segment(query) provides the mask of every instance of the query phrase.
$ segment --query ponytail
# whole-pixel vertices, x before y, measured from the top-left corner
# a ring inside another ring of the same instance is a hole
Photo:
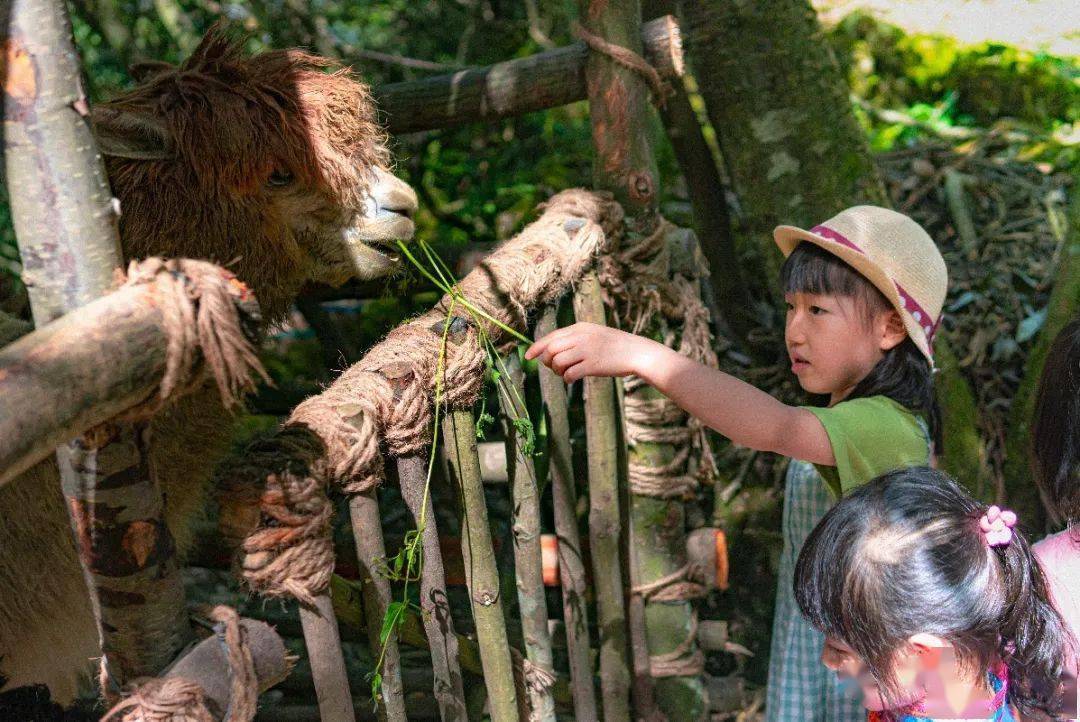
[[[999,653],[1009,670],[1010,701],[1026,714],[1038,711],[1049,713],[1062,708],[1058,696],[1065,654],[1076,654],[1077,648],[1068,627],[1052,604],[1044,574],[1023,535],[1014,533],[1009,544],[994,548],[1000,563],[1004,603],[999,624],[1002,642]]]
[[[845,495],[825,515],[806,540],[795,566],[795,597],[802,613],[819,631],[842,640],[854,649],[885,692],[896,690],[892,670],[893,655],[916,633],[931,633],[951,642],[961,662],[973,670],[997,670],[1003,662],[1009,672],[1009,701],[1027,715],[1035,711],[1051,714],[1062,707],[1057,695],[1064,658],[1077,649],[1062,618],[1051,604],[1047,583],[1025,539],[1003,513],[984,520],[991,526],[990,537],[981,527],[988,510],[948,475],[928,467],[910,467],[888,472]],[[994,527],[995,519],[1008,528]]]

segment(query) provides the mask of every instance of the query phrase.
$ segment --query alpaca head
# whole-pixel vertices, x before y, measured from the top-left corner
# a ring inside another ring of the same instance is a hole
[[[268,319],[281,318],[304,282],[317,281],[337,285],[351,278],[370,279],[391,274],[399,265],[395,242],[409,240],[415,231],[411,218],[417,206],[415,191],[388,171],[389,157],[368,88],[347,71],[333,68],[331,61],[296,50],[274,50],[251,56],[215,28],[179,68],[161,62],[142,66],[138,87],[93,109],[92,122],[121,211],[120,232],[125,258],[155,255],[202,258],[226,265],[253,288]]]

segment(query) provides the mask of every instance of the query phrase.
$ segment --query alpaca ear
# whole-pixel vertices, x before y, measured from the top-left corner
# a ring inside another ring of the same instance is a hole
[[[106,105],[93,107],[91,114],[92,128],[101,153],[105,155],[142,160],[161,160],[172,156],[170,150],[171,144],[167,128],[161,121],[149,114],[136,111],[113,108]]]

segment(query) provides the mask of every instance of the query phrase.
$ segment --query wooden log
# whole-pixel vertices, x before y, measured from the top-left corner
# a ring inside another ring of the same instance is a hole
[[[325,722],[353,722],[355,715],[337,623],[330,594],[326,591],[316,596],[314,607],[300,602],[299,611],[312,672],[321,719]]]
[[[502,417],[508,457],[514,459],[512,470],[512,509],[511,524],[513,532],[516,582],[525,652],[528,660],[541,669],[554,674],[554,667],[543,579],[541,545],[540,494],[532,457],[524,448],[525,441],[513,422],[514,417],[528,419],[528,411],[524,403],[524,373],[515,349],[503,362],[508,378],[508,385],[501,385],[500,403],[503,407]],[[551,690],[536,686],[529,690],[534,719],[546,722],[555,722],[555,705]]]
[[[470,122],[488,122],[569,104],[587,98],[585,72],[589,51],[584,41],[528,57],[420,80],[385,85],[373,89],[373,94],[392,135],[449,127]],[[638,46],[644,45],[646,58],[664,77],[676,77],[682,73],[682,54],[678,26],[674,18],[667,16],[642,25]]]
[[[475,421],[471,410],[454,410],[443,420],[443,432],[447,444],[451,475],[459,490],[463,512],[462,548],[470,597],[484,672],[484,681],[488,691],[489,711],[493,722],[519,719],[512,663],[503,613],[499,583],[475,445]]]
[[[393,634],[383,643],[380,637],[384,617],[391,600],[391,589],[389,581],[380,571],[378,566],[386,556],[376,489],[372,489],[367,492],[354,495],[349,500],[350,519],[357,552],[367,625],[368,639],[373,655],[382,655],[382,665],[380,671],[382,682],[380,698],[376,700],[380,719],[386,722],[402,722],[406,719],[402,681],[400,656],[397,637]]]
[[[109,190],[103,164],[87,122],[89,107],[81,86],[79,60],[73,45],[66,5],[48,0],[15,0],[7,5],[4,122],[6,180],[25,281],[36,326],[44,325],[108,292],[121,262],[116,205]],[[145,442],[140,429],[121,428],[112,439],[81,440],[57,449],[59,471],[103,652],[100,679],[108,695],[135,677],[156,675],[194,635],[187,618],[172,538],[164,522],[162,497],[148,463]]]
[[[584,563],[576,510],[577,504],[569,426],[566,388],[561,379],[548,367],[541,365],[539,371],[540,386],[548,423],[549,453],[556,533],[558,537],[558,563],[562,592],[566,640],[573,693],[575,717],[580,720],[598,720],[590,647],[590,637],[586,601],[587,589]],[[543,312],[536,326],[536,336],[541,337],[556,330],[556,308],[550,305]]]
[[[123,287],[77,309],[0,349],[0,393],[6,413],[0,415],[0,486],[47,457],[54,447],[88,431],[144,400],[158,389],[166,367],[167,336],[158,292],[153,283]],[[253,296],[236,294],[235,302],[243,318],[256,318],[259,310]]]
[[[214,634],[198,644],[180,659],[164,674],[163,678],[181,678],[197,683],[206,695],[205,703],[215,720],[224,720],[230,705],[232,675],[222,635]],[[291,666],[286,649],[280,637],[272,627],[264,622],[251,619],[241,619],[239,623],[254,666],[259,694],[278,684],[288,676]]]
[[[439,545],[438,527],[429,496],[425,499],[424,491],[427,479],[427,460],[420,456],[399,458],[397,462],[402,496],[418,524],[423,520],[422,538],[423,560],[420,585],[420,602],[435,675],[434,691],[444,722],[467,719],[463,682],[458,659],[459,651],[446,590],[445,571]]]
[[[599,630],[601,694],[604,719],[613,722],[630,718],[629,699],[630,684],[623,574],[620,546],[622,524],[618,489],[614,382],[609,378],[588,377],[583,380],[586,411],[586,435],[588,450],[588,476],[590,505],[589,532]],[[579,285],[574,298],[575,317],[579,321],[606,323],[605,312],[596,273],[588,273]]]

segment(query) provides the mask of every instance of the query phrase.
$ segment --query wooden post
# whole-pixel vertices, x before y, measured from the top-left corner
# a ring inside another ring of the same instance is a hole
[[[315,596],[315,604],[310,606],[302,601],[299,605],[299,613],[313,678],[321,719],[325,722],[353,722],[355,716],[337,622],[328,590]]]
[[[584,382],[590,511],[589,516],[590,545],[599,629],[601,694],[604,719],[611,722],[629,719],[630,672],[627,664],[628,654],[623,569],[620,547],[622,523],[620,508],[617,467],[617,432],[614,381],[609,378],[587,377]],[[574,297],[576,320],[604,324],[606,319],[599,283],[595,274],[590,272],[581,282]]]
[[[539,489],[532,457],[524,451],[522,437],[514,425],[512,417],[528,419],[528,412],[524,404],[524,379],[521,364],[515,349],[504,360],[510,390],[501,384],[500,403],[503,408],[502,416],[507,447],[507,458],[513,460],[511,524],[514,536],[514,551],[517,587],[525,652],[528,660],[543,670],[554,674],[553,658],[543,580],[540,540],[541,525]],[[550,689],[536,687],[529,689],[534,719],[544,722],[554,722],[555,716],[554,700]]]
[[[586,71],[594,149],[594,182],[597,188],[611,191],[627,212],[627,227],[630,237],[654,234],[660,221],[657,213],[658,175],[647,132],[649,107],[645,82],[642,77],[598,50],[591,55]],[[635,587],[651,584],[668,572],[685,557],[685,533],[682,527],[682,500],[662,499],[631,493],[629,503],[629,536],[635,548],[629,563],[630,583]],[[611,3],[598,0],[581,0],[582,20],[585,29],[609,43],[640,54],[641,1],[637,0]],[[651,658],[680,646],[691,634],[695,614],[689,604],[644,604],[646,650],[641,649],[639,629],[635,636],[638,642],[634,647],[636,666],[643,666],[642,654],[646,651]],[[656,681],[655,702],[670,719],[699,719],[707,712],[700,675],[696,678],[671,677]],[[651,449],[633,443],[628,450],[628,464],[657,468],[674,458],[674,448],[667,444]],[[644,385],[631,385],[626,395],[625,404],[647,403],[657,392]],[[637,687],[638,714],[652,715],[652,697],[639,680]],[[632,623],[640,623],[640,600],[634,600]],[[659,326],[646,329],[651,333],[663,332]]]
[[[386,118],[387,131],[393,135],[454,126],[470,122],[488,122],[573,103],[586,98],[585,69],[589,52],[584,42],[577,42],[568,46],[483,67],[465,69],[450,74],[381,86],[373,89],[374,100]],[[659,18],[642,26],[639,46],[644,45],[647,59],[665,76],[674,75],[681,60],[681,48],[677,25],[672,18]]]
[[[586,602],[586,583],[576,509],[577,503],[570,437],[566,388],[561,379],[548,367],[541,365],[539,375],[542,398],[547,412],[550,468],[551,472],[556,533],[558,538],[558,556],[565,625],[575,716],[579,720],[598,720],[596,706]],[[536,326],[536,337],[542,337],[556,329],[556,308],[550,305],[543,312]]]
[[[0,416],[0,487],[52,454],[57,445],[97,427],[158,392],[166,369],[168,335],[158,289],[152,284],[127,285],[74,310],[0,349],[0,395],[6,412]],[[233,280],[229,289],[237,291],[232,299],[242,319],[252,321],[259,313],[254,297]],[[255,323],[244,323],[240,327],[253,330]],[[222,277],[232,278],[222,268]],[[254,334],[246,339],[254,344]]]
[[[47,0],[14,0],[8,4],[4,111],[6,178],[26,284],[36,325],[41,326],[111,290],[113,272],[121,266],[116,209],[88,122],[89,107],[82,90],[78,60],[64,3]],[[57,449],[57,459],[102,646],[102,679],[121,684],[139,676],[155,676],[193,636],[186,614],[172,538],[164,522],[162,496],[149,467],[144,435],[139,429],[120,429],[114,442],[82,439]]]
[[[378,563],[386,558],[386,554],[376,489],[372,489],[364,493],[353,495],[349,500],[350,517],[358,558],[369,644],[373,655],[383,654],[381,699],[377,701],[380,719],[386,722],[405,722],[404,691],[402,685],[400,654],[396,635],[391,634],[384,646],[380,637],[384,616],[391,599],[391,590],[389,581],[377,568]]]
[[[459,489],[463,511],[462,549],[467,581],[484,671],[484,681],[488,691],[489,712],[493,722],[519,719],[511,656],[503,614],[500,588],[476,449],[475,422],[472,411],[455,409],[444,418],[443,426],[452,476]]]
[[[444,722],[466,721],[467,717],[462,677],[458,660],[458,646],[446,590],[445,572],[439,544],[438,527],[429,496],[424,505],[424,492],[427,476],[427,460],[419,455],[397,459],[401,494],[418,525],[422,516],[425,520],[422,535],[423,560],[420,585],[420,602],[430,647],[434,676],[434,691]]]

